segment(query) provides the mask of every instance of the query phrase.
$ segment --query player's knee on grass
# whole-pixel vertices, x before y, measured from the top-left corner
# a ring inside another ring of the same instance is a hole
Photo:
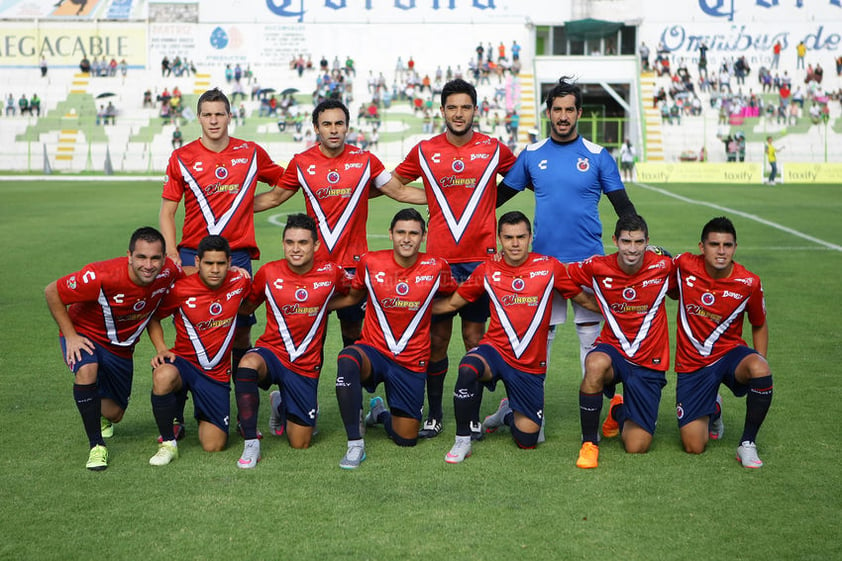
[[[626,453],[639,454],[647,453],[652,445],[653,435],[649,433],[644,429],[632,421],[625,421],[621,437]]]
[[[680,428],[680,434],[683,447],[686,453],[695,454],[700,454],[704,452],[709,438],[708,425],[708,416],[692,421]]]
[[[419,421],[406,412],[395,408],[390,409],[391,417],[391,432],[390,436],[397,446],[408,447],[412,447],[416,445],[417,441],[417,436],[420,425]]]
[[[219,452],[225,449],[227,444],[228,434],[217,426],[207,421],[200,421],[198,430],[200,442],[204,451],[209,452]]]

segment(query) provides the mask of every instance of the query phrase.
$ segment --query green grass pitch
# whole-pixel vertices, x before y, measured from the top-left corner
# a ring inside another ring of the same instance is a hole
[[[396,448],[379,428],[367,434],[368,460],[354,473],[337,468],[346,442],[332,387],[340,338],[335,318],[331,318],[322,379],[320,433],[309,451],[291,450],[284,439],[264,438],[262,463],[252,472],[235,468],[243,440],[232,434],[227,451],[213,455],[201,451],[192,421],[178,461],[162,469],[149,466],[157,432],[149,405],[151,344],[145,338],[136,351],[133,401],[110,443],[110,469],[96,474],[85,469],[86,441],[71,393],[72,377],[61,361],[56,329],[44,302],[43,287],[51,281],[89,262],[125,254],[129,234],[137,226],[157,224],[161,182],[0,181],[0,232],[5,240],[0,305],[0,535],[0,559],[244,559],[487,560],[492,559],[688,560],[824,560],[841,558],[842,473],[839,434],[841,340],[840,305],[842,193],[837,185],[722,186],[694,185],[629,186],[629,195],[650,224],[652,242],[674,251],[696,251],[701,226],[711,217],[724,214],[735,220],[739,237],[737,259],[763,278],[770,322],[770,361],[775,379],[775,400],[757,441],[764,468],[745,470],[733,459],[745,412],[744,402],[724,392],[725,437],[696,457],[681,451],[674,414],[674,374],[668,374],[653,449],[646,455],[626,455],[617,441],[604,441],[597,470],[578,470],[574,465],[580,442],[578,408],[578,345],[571,325],[561,327],[553,351],[547,383],[547,442],[534,451],[518,451],[508,434],[493,435],[474,447],[474,457],[455,467],[442,461],[455,435],[451,402],[445,397],[445,434],[411,449]],[[280,229],[284,214],[305,208],[300,194],[282,207],[256,216],[257,232],[264,261],[281,258]],[[371,202],[371,248],[388,247],[387,224],[399,205],[382,197]],[[449,388],[463,350],[457,341],[451,343]],[[505,205],[532,213],[532,199],[522,194]],[[604,200],[602,210],[608,246],[615,217]],[[503,392],[486,393],[482,415],[493,411]],[[265,430],[268,398],[263,394],[260,426]]]

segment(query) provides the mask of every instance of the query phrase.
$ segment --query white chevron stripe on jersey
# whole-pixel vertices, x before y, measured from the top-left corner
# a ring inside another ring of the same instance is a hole
[[[716,342],[721,336],[739,316],[747,305],[749,300],[748,298],[744,299],[736,309],[720,324],[713,330],[703,343],[698,341],[693,335],[684,304],[684,293],[681,273],[679,270],[678,275],[678,285],[680,294],[679,301],[679,315],[681,327],[697,351],[701,356],[709,356],[711,353]]]
[[[633,358],[639,349],[641,344],[648,334],[657,313],[663,304],[669,287],[669,281],[666,279],[657,297],[648,311],[643,320],[633,341],[629,341],[626,335],[622,330],[615,316],[612,312],[611,308],[600,289],[599,283],[595,279],[592,283],[592,287],[596,296],[600,303],[604,316],[614,335],[620,343],[627,357]]]
[[[537,308],[529,325],[522,338],[519,338],[516,330],[512,324],[504,307],[497,297],[490,285],[487,278],[483,279],[486,292],[489,296],[491,302],[497,311],[497,315],[506,334],[516,358],[520,358],[533,341],[535,334],[544,320],[545,311],[552,300],[552,295],[554,284],[554,275],[551,275],[542,295],[541,296]]]
[[[207,226],[208,233],[220,236],[242,203],[254,183],[257,170],[257,155],[255,150],[251,156],[249,168],[240,190],[228,210],[218,219],[214,214],[212,209],[201,187],[184,164],[179,160],[179,166],[183,177],[196,199]]]
[[[232,341],[236,327],[236,318],[233,320],[223,343],[214,357],[210,358],[207,351],[202,344],[201,338],[183,310],[179,309],[179,312],[184,323],[185,328],[195,352],[198,362],[204,370],[211,370],[217,366],[225,355]]]
[[[125,347],[132,347],[135,343],[146,327],[152,316],[160,303],[160,299],[156,306],[134,332],[124,341],[119,341],[118,332],[108,300],[101,288],[97,300],[102,310],[107,336],[110,342],[116,346]]]
[[[270,308],[279,327],[279,334],[284,342],[284,346],[289,356],[290,362],[295,362],[295,360],[304,354],[310,346],[317,332],[327,310],[327,304],[335,291],[335,285],[330,291],[308,331],[299,345],[295,344],[290,331],[284,319],[283,314],[276,303],[270,290],[268,283],[265,288],[266,301]]]
[[[495,176],[500,156],[500,149],[499,144],[478,182],[461,217],[457,219],[453,210],[450,205],[444,192],[439,184],[437,179],[430,168],[426,158],[419,146],[419,162],[427,182],[430,186],[444,217],[449,230],[456,243],[459,243],[467,227],[474,215],[481,199]]]
[[[406,347],[411,338],[417,330],[419,325],[437,292],[440,285],[440,272],[437,276],[425,300],[416,312],[399,339],[397,339],[376,296],[374,289],[371,283],[371,277],[368,270],[366,270],[364,280],[369,293],[372,297],[370,298],[377,317],[378,322],[386,340],[386,343],[390,351],[395,355],[399,355]]]
[[[352,194],[334,228],[330,227],[327,217],[320,204],[318,197],[308,183],[300,167],[297,170],[298,180],[316,215],[316,221],[321,234],[321,239],[331,254],[336,245],[358,207],[364,193],[366,197],[365,204],[367,204],[368,191],[366,187],[370,180],[370,162],[367,161],[363,172],[359,180],[353,189]]]

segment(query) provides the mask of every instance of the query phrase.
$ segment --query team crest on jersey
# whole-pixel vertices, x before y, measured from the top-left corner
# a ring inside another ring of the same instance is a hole
[[[223,310],[223,306],[218,302],[213,302],[209,307],[209,313],[214,316],[221,314]]]
[[[296,289],[294,296],[297,302],[303,302],[307,300],[309,295],[305,287],[300,287]]]
[[[215,170],[215,177],[220,180],[224,180],[228,177],[229,173],[227,169],[223,166],[218,166]]]
[[[146,305],[146,304],[145,300],[140,300],[133,305],[133,310],[136,311],[140,311],[144,309]]]
[[[396,284],[395,288],[396,292],[399,296],[404,296],[408,294],[410,288],[407,282],[401,281]]]
[[[338,171],[336,170],[329,170],[328,174],[327,175],[327,181],[331,184],[335,185],[336,184],[340,181],[341,177]]]
[[[512,289],[516,292],[520,292],[524,290],[525,286],[525,281],[521,278],[517,277],[519,278],[514,278],[512,281]]]
[[[713,305],[715,302],[715,295],[709,292],[702,295],[701,300],[704,305],[709,306]]]
[[[464,162],[460,159],[454,159],[451,166],[452,170],[456,173],[460,173],[464,171],[465,167],[465,166]]]
[[[628,287],[623,290],[622,295],[625,300],[630,301],[635,299],[636,297],[636,292],[633,287]]]
[[[77,286],[75,275],[68,278],[66,283],[68,288],[72,290],[75,290]]]
[[[576,165],[577,170],[581,172],[586,172],[589,170],[590,166],[589,159],[587,158],[579,158]]]

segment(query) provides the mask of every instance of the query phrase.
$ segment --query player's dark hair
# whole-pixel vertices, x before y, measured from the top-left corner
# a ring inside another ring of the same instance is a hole
[[[731,220],[726,217],[722,216],[711,219],[703,228],[701,235],[701,242],[704,243],[710,233],[723,233],[732,235],[736,244],[737,240],[737,236],[735,227]]]
[[[530,221],[526,215],[520,211],[509,211],[501,216],[498,221],[497,233],[500,234],[503,225],[516,225],[522,223],[526,223],[528,234],[532,233],[531,225]]]
[[[206,235],[199,243],[197,249],[197,254],[200,260],[201,260],[204,254],[209,251],[221,251],[225,253],[226,257],[230,257],[231,253],[230,246],[227,240],[223,236],[217,235]]]
[[[422,234],[426,232],[426,222],[419,212],[413,208],[405,208],[396,213],[391,222],[389,230],[392,231],[398,221],[415,221],[420,223]]]
[[[128,248],[130,253],[134,252],[137,240],[141,240],[150,243],[160,242],[162,247],[162,252],[166,253],[166,244],[163,236],[156,228],[146,226],[148,227],[141,227],[134,231],[130,239],[129,246]]]
[[[226,113],[230,114],[231,112],[230,102],[226,95],[222,91],[217,88],[209,89],[201,95],[197,103],[197,114],[201,115],[201,108],[203,103],[208,102],[224,102]]]
[[[443,108],[446,104],[447,99],[450,95],[463,93],[468,95],[471,97],[473,105],[477,106],[477,95],[475,87],[467,81],[457,78],[446,83],[443,88],[441,94],[441,105]]]
[[[342,109],[345,115],[345,121],[346,125],[350,125],[350,114],[346,105],[341,100],[330,98],[322,101],[314,108],[312,115],[312,122],[314,126],[318,126],[318,119],[320,114],[329,109]]]
[[[285,226],[283,230],[283,237],[289,229],[302,229],[310,231],[314,242],[318,240],[317,226],[315,220],[311,217],[302,213],[288,215]]]
[[[626,231],[630,232],[637,231],[643,231],[646,238],[649,239],[648,225],[642,216],[634,213],[630,213],[622,216],[618,219],[615,226],[614,235],[615,238],[619,238],[621,231]]]
[[[573,78],[566,76],[562,76],[554,87],[548,92],[546,100],[546,107],[548,111],[552,109],[553,102],[556,97],[563,97],[569,95],[574,95],[575,101],[575,106],[577,110],[582,110],[582,99],[581,88],[573,82]]]

